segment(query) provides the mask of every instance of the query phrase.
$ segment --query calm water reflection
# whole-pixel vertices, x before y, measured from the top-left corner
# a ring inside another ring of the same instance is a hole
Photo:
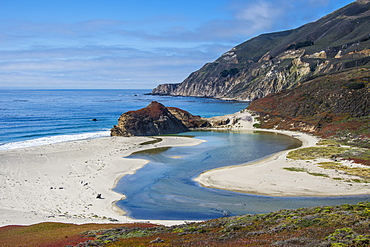
[[[149,160],[148,164],[132,175],[127,175],[120,180],[115,190],[126,195],[127,199],[121,201],[116,204],[127,212],[132,217],[138,219],[202,220],[221,217],[224,211],[230,211],[232,215],[249,214],[270,212],[283,208],[296,208],[308,206],[327,205],[346,203],[354,203],[370,199],[369,196],[335,197],[326,198],[302,197],[274,197],[251,195],[214,189],[204,188],[192,180],[205,170],[221,167],[241,164],[263,158],[274,153],[299,146],[300,142],[287,136],[273,133],[259,132],[246,132],[242,133],[228,132],[197,131],[190,134],[196,138],[208,141],[197,146],[187,147],[177,147],[161,149],[156,149],[131,155],[130,158],[139,158]]]

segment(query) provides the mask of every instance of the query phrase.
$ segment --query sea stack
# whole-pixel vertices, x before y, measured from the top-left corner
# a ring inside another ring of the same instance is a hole
[[[129,111],[122,114],[118,120],[118,124],[114,126],[111,130],[111,136],[151,136],[165,134],[171,134],[185,132],[189,130],[182,122],[182,121],[177,118],[162,104],[153,100],[147,107],[134,111]]]

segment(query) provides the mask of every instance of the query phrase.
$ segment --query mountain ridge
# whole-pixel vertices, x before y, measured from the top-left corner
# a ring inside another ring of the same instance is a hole
[[[370,1],[363,0],[354,2],[325,16],[318,20],[294,29],[278,32],[262,34],[238,45],[223,54],[213,62],[205,64],[202,68],[190,74],[183,82],[176,84],[162,84],[153,89],[152,94],[164,95],[206,97],[250,101],[264,97],[271,93],[275,93],[295,87],[306,80],[326,74],[360,67],[370,63]]]

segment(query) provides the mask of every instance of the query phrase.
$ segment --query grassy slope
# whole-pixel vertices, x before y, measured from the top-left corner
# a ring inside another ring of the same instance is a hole
[[[44,223],[26,227],[10,227],[0,228],[0,246],[62,246],[71,245],[75,246],[79,243],[84,243],[80,246],[196,246],[325,246],[370,246],[370,201],[354,205],[328,206],[304,208],[293,210],[282,210],[266,214],[250,215],[228,217],[197,223],[190,223],[168,227],[143,224],[112,225],[108,231],[109,225],[84,225],[78,226],[69,224],[51,223]]]
[[[98,231],[98,232],[115,227],[121,227],[123,224],[85,224],[81,225],[46,222],[29,226],[6,226],[0,228],[0,246],[4,247],[7,246],[11,247],[16,246],[26,246],[30,247],[35,246],[46,246],[53,247],[66,246],[70,245],[74,246],[80,243],[95,239],[96,238],[82,233],[88,231]],[[124,226],[128,228],[141,227],[151,227],[154,225],[148,224],[127,224]]]
[[[286,129],[311,132],[322,137],[335,137],[359,146],[369,147],[370,129],[369,115],[370,111],[370,68],[366,67],[319,77],[301,84],[297,88],[270,95],[264,98],[253,101],[248,108],[262,115],[260,128],[269,128]]]

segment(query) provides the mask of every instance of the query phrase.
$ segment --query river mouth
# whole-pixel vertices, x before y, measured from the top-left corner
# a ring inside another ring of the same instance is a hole
[[[192,179],[205,171],[221,167],[238,165],[261,159],[278,152],[289,149],[298,147],[302,145],[300,141],[289,136],[271,132],[257,131],[242,132],[228,131],[192,131],[190,136],[207,141],[197,146],[184,147],[158,148],[137,152],[127,158],[143,159],[151,161],[134,174],[124,176],[118,183],[114,190],[125,195],[126,199],[118,202],[117,206],[123,209],[131,218],[150,220],[206,220],[221,217],[226,213],[233,215],[264,213],[284,209],[291,209],[310,206],[329,205],[360,202],[370,196],[324,197],[274,197],[254,195],[209,188],[202,187]]]

